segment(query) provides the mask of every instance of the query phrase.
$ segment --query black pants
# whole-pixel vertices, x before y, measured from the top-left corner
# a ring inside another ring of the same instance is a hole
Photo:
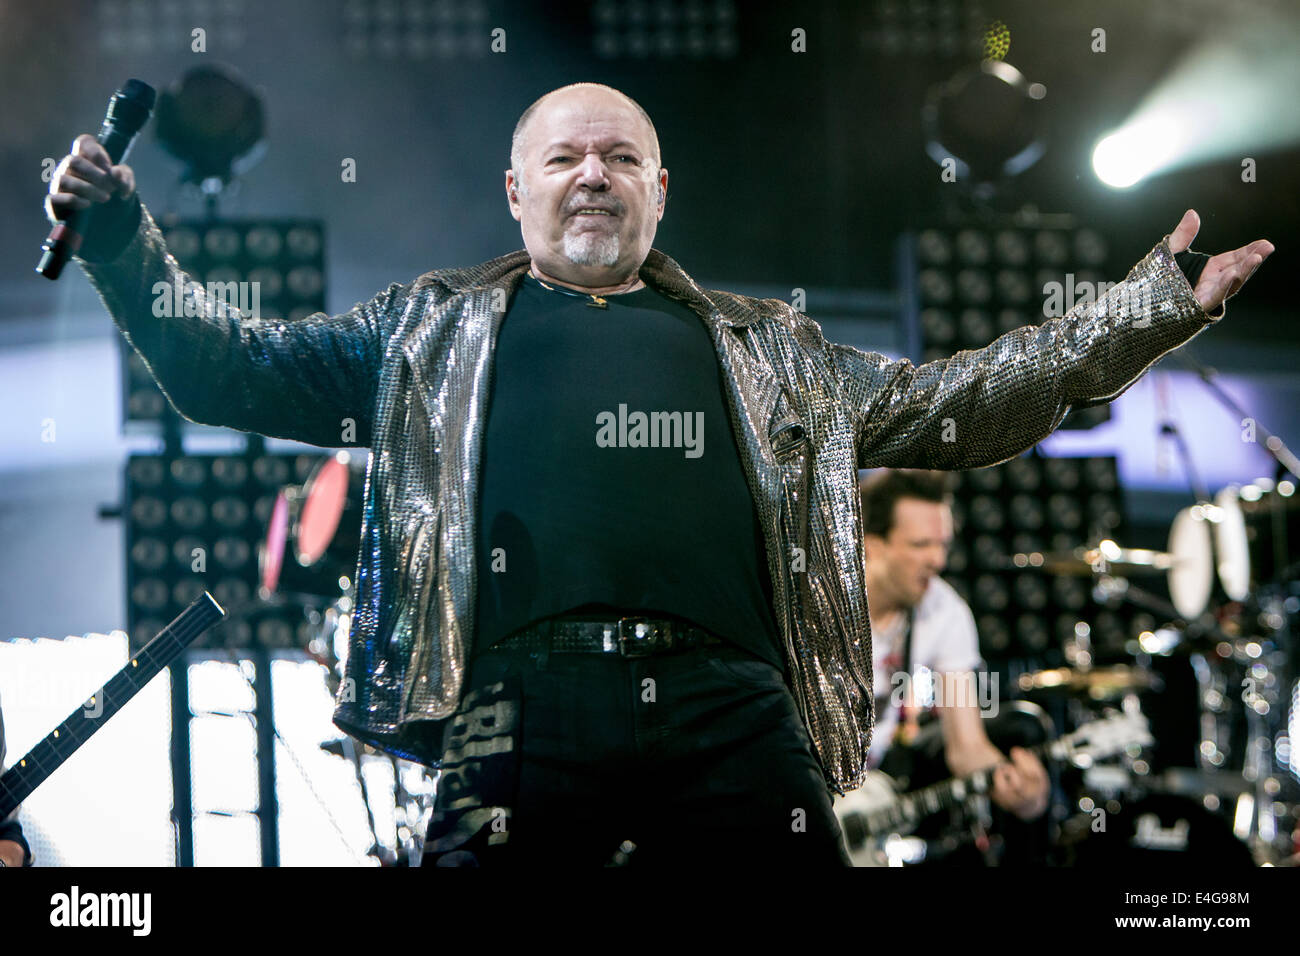
[[[425,866],[679,866],[688,864],[819,866],[848,865],[830,795],[790,693],[778,669],[739,648],[703,646],[673,654],[630,659],[614,654],[545,654],[489,649],[472,660],[468,692],[444,739],[444,761],[423,861]]]

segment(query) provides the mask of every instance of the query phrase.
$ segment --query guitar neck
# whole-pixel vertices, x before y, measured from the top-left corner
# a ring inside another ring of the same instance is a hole
[[[868,829],[873,833],[887,833],[933,813],[960,805],[973,794],[984,794],[991,791],[995,767],[991,767],[903,794],[895,803],[880,808],[869,815]],[[1044,756],[1059,759],[1070,751],[1069,737],[1026,748],[1033,755],[1040,758]]]
[[[224,616],[225,612],[206,591],[125,664],[125,666],[82,705],[0,777],[0,820],[7,816],[163,669],[171,664],[196,638]]]

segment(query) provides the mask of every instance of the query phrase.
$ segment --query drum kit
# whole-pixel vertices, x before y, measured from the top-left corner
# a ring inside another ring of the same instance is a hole
[[[299,608],[311,626],[307,655],[321,665],[329,692],[336,697],[342,680],[355,595],[355,572],[360,543],[361,517],[366,465],[344,451],[320,461],[303,485],[289,484],[278,491],[259,552],[259,597],[269,604]],[[427,820],[433,806],[434,774],[422,765],[395,757],[346,737],[321,743],[322,749],[350,763],[359,784],[373,841],[368,853],[384,866],[419,866]]]
[[[1166,551],[1126,548],[1109,539],[1068,551],[1017,553],[1004,560],[1008,569],[1091,577],[1094,599],[1112,607],[1127,600],[1164,623],[1130,639],[1122,661],[1103,665],[1096,661],[1087,623],[1080,622],[1063,648],[1067,666],[1019,674],[1012,683],[1019,696],[1042,703],[1054,702],[1068,724],[1086,722],[1117,708],[1144,713],[1153,728],[1154,747],[1126,753],[1118,764],[1087,767],[1067,792],[1077,807],[1060,821],[1059,844],[1064,865],[1161,864],[1184,865],[1191,857],[1224,866],[1300,864],[1300,756],[1291,749],[1300,716],[1300,684],[1297,680],[1294,625],[1300,606],[1300,564],[1289,558],[1300,537],[1300,501],[1294,482],[1262,480],[1226,487],[1213,498],[1181,510],[1173,520]],[[1168,600],[1137,585],[1134,580],[1163,577],[1168,584]]]

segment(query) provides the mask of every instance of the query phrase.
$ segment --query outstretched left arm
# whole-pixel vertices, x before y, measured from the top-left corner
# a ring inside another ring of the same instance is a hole
[[[1153,249],[1124,280],[1094,302],[1082,302],[1064,316],[1008,332],[983,349],[961,351],[949,358],[917,366],[907,359],[894,361],[844,345],[829,345],[844,397],[857,419],[857,467],[901,467],[958,470],[988,466],[1009,460],[1050,435],[1071,409],[1116,399],[1162,356],[1190,340],[1219,318],[1211,313],[1240,288],[1274,247],[1264,239],[1209,259],[1192,289],[1173,257],[1188,248],[1200,221],[1190,209],[1174,232]]]

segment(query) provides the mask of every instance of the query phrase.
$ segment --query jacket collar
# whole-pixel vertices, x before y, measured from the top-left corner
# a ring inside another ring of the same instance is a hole
[[[758,310],[742,306],[730,296],[704,290],[687,274],[675,260],[656,249],[651,248],[639,271],[640,278],[650,287],[667,296],[684,302],[711,323],[729,327],[743,327],[754,323],[762,317]],[[504,283],[511,292],[528,270],[532,258],[522,249],[469,268],[446,269],[427,274],[425,278],[439,282],[456,295],[483,291]]]

